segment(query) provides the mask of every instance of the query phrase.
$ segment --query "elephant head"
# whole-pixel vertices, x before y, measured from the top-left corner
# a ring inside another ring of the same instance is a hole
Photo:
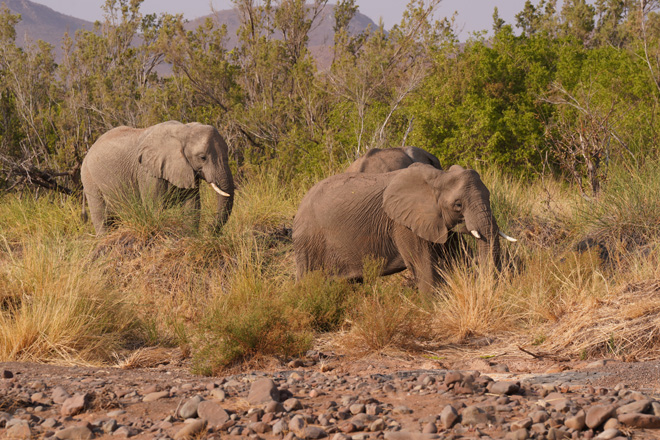
[[[437,170],[431,166],[422,164],[414,164],[397,175],[388,186],[383,195],[383,204],[385,212],[393,221],[409,228],[419,237],[435,243],[444,243],[448,240],[449,231],[457,226],[465,231],[469,231],[478,241],[480,259],[492,258],[498,268],[500,261],[500,236],[514,240],[500,232],[490,206],[490,194],[477,172],[454,165],[446,171]]]
[[[223,138],[214,127],[197,123],[184,124],[174,121],[169,121],[151,127],[145,130],[138,141],[139,161],[146,170],[154,177],[166,180],[176,187],[186,189],[196,188],[200,178],[208,182],[218,195],[218,214],[215,228],[221,227],[227,220],[233,207],[234,191],[233,179],[228,160],[228,148]]]

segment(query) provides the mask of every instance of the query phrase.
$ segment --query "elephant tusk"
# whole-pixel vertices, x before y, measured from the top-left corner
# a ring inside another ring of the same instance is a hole
[[[470,231],[473,236],[477,239],[480,239],[481,237],[479,233],[475,230],[472,230]]]
[[[507,235],[501,231],[499,231],[499,235],[503,238],[511,242],[517,242],[518,240],[514,238]]]
[[[211,187],[219,194],[225,197],[231,197],[231,195],[223,191],[214,183],[210,183]]]

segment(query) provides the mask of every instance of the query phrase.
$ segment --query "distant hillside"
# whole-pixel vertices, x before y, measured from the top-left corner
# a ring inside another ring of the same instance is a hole
[[[17,42],[19,46],[24,46],[27,38],[35,42],[39,39],[49,43],[54,46],[56,55],[58,59],[62,52],[61,45],[62,39],[67,31],[72,35],[79,29],[84,28],[92,30],[93,23],[60,13],[46,6],[27,0],[0,0],[0,4],[5,4],[11,12],[21,14],[22,20],[16,25]]]
[[[16,27],[18,44],[23,47],[27,38],[33,41],[41,39],[54,46],[57,59],[60,59],[62,52],[61,45],[63,37],[67,31],[73,35],[79,28],[92,29],[94,23],[62,14],[48,7],[29,0],[0,0],[0,4],[5,3],[12,12],[21,14],[22,19]],[[333,23],[334,5],[328,5],[314,24],[310,33],[309,47],[322,68],[328,66],[331,60],[331,48],[334,42]],[[201,25],[209,16],[221,25],[224,24],[228,27],[229,46],[234,47],[238,42],[237,33],[240,23],[236,10],[223,10],[209,15],[191,20],[187,25],[187,29],[194,29]],[[369,26],[376,27],[375,23],[368,17],[362,14],[358,13],[350,23],[350,30],[356,33],[364,30]]]
[[[308,46],[310,50],[319,63],[319,67],[323,68],[330,65],[332,54],[331,49],[334,43],[334,33],[333,29],[334,21],[334,4],[328,4],[312,26],[309,36]],[[190,30],[195,29],[204,23],[207,18],[212,18],[218,25],[227,25],[228,47],[235,47],[238,43],[237,32],[240,26],[240,22],[238,14],[236,10],[222,10],[215,13],[194,19],[187,24],[186,28]],[[370,18],[363,14],[358,13],[349,24],[349,30],[353,33],[358,33],[363,31],[369,26],[375,29],[377,25]]]

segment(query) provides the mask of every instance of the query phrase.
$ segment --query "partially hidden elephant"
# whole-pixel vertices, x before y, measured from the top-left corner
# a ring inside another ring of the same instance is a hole
[[[388,275],[410,268],[420,291],[431,291],[442,280],[437,268],[437,244],[446,242],[452,228],[460,225],[477,239],[480,258],[492,259],[498,264],[500,256],[499,236],[515,241],[500,231],[490,207],[490,194],[477,172],[454,165],[445,172],[425,164],[413,164],[407,168],[387,173],[374,174],[362,173],[344,173],[329,177],[313,186],[302,200],[293,222],[293,242],[298,279],[310,271],[323,270],[335,276],[356,280],[362,280],[365,258],[382,260],[381,275]]]
[[[409,146],[401,148],[392,148],[382,149],[374,148],[369,150],[362,156],[357,159],[349,166],[345,172],[382,173],[393,171],[400,169],[406,168],[415,163],[422,163],[431,165],[438,169],[442,169],[438,158],[434,155],[418,147]]]
[[[146,128],[117,127],[103,134],[90,148],[82,163],[81,172],[84,194],[97,236],[106,232],[117,203],[127,200],[132,196],[144,203],[148,201],[163,203],[167,200],[176,200],[196,209],[197,213],[193,220],[198,226],[200,205],[199,180],[206,180],[217,193],[217,216],[215,224],[216,231],[226,222],[231,213],[234,199],[234,184],[228,161],[228,145],[214,127],[197,123],[184,124],[176,121],[168,121]]]

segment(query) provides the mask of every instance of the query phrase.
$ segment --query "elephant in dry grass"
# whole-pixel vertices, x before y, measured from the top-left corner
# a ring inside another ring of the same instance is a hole
[[[218,194],[216,228],[220,227],[227,221],[232,209],[234,197],[234,184],[228,161],[228,148],[226,142],[214,127],[197,123],[184,124],[176,121],[169,121],[146,128],[117,127],[104,134],[92,145],[82,163],[81,172],[84,194],[97,235],[101,235],[106,231],[117,204],[133,198],[145,202],[163,203],[167,200],[176,200],[200,211],[199,180],[206,180]],[[198,224],[198,214],[193,221]]]
[[[420,291],[432,291],[441,279],[437,269],[437,245],[446,243],[452,229],[458,225],[478,239],[479,258],[492,259],[498,264],[500,257],[500,236],[511,238],[500,232],[490,206],[490,194],[477,172],[455,165],[444,171],[425,164],[414,164],[406,168],[386,173],[343,173],[328,178],[316,184],[304,197],[294,218],[293,241],[298,278],[311,271],[322,270],[343,278],[362,280],[364,263],[367,258],[382,260],[381,275],[394,274],[407,268],[411,270]]]
[[[406,168],[415,163],[422,163],[430,165],[438,169],[442,169],[438,158],[432,154],[420,148],[409,146],[410,147],[380,149],[376,148],[368,150],[365,154],[357,159],[349,166],[345,172],[382,173],[393,171],[400,169]]]

